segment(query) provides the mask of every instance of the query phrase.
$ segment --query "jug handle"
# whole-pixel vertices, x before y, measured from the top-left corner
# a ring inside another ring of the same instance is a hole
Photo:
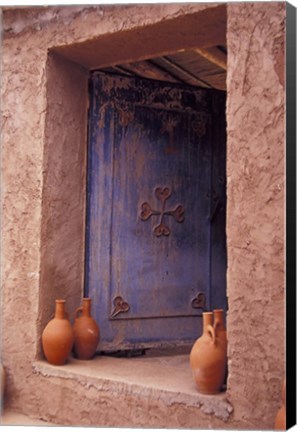
[[[221,323],[217,321],[216,321],[213,326],[213,327],[215,334],[216,336],[217,334],[217,328],[218,330],[221,326]]]
[[[75,317],[78,318],[79,313],[82,312],[83,308],[82,307],[78,307],[75,312]]]
[[[210,333],[212,339],[212,343],[215,344],[216,340],[215,328],[214,330],[213,326],[209,325],[208,324],[207,329],[208,333]]]

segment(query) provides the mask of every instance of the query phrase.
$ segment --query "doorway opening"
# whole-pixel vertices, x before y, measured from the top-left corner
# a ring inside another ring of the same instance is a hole
[[[126,79],[146,79],[164,86],[169,85],[180,87],[187,85],[198,91],[198,87],[205,91],[212,91],[210,80],[219,78],[224,83],[225,65],[216,73],[209,71],[209,78],[202,76],[200,71],[199,82],[184,82],[195,74],[195,63],[188,57],[189,51],[204,50],[202,58],[206,62],[205,51],[214,58],[214,51],[219,52],[220,60],[215,56],[222,67],[226,62],[226,5],[198,5],[187,11],[162,20],[124,30],[100,34],[95,38],[79,43],[57,47],[50,50],[47,65],[47,112],[45,132],[45,152],[44,157],[45,171],[43,193],[42,252],[41,269],[40,304],[38,327],[39,335],[53,312],[54,299],[59,298],[66,298],[69,313],[72,317],[84,294],[86,200],[87,166],[87,139],[88,85],[90,72],[97,71],[112,74],[119,74]],[[156,211],[162,209],[161,200],[156,197],[157,183],[148,193],[143,195],[140,205],[146,202]],[[177,222],[172,215],[164,215],[163,223],[172,230],[172,236],[187,223],[189,211],[184,210],[185,222]],[[166,199],[164,212],[175,210],[178,205],[183,205],[182,201],[174,203],[178,196],[173,189],[170,196]],[[154,66],[150,70],[149,75],[136,77],[136,72],[127,71],[128,68],[145,66],[148,71],[147,63]],[[212,286],[222,287],[222,279],[212,263]],[[214,211],[207,216],[216,218],[225,213],[218,202],[210,208]],[[152,216],[148,221],[135,221],[151,233],[150,225],[158,216]],[[199,306],[201,301],[200,291],[195,286],[195,295],[189,299]],[[225,193],[224,179],[213,170],[214,176]],[[219,253],[219,243],[213,241],[212,253]],[[180,58],[185,55],[189,65],[180,64]],[[117,314],[111,322],[121,322],[121,314]],[[226,134],[225,118],[222,117],[224,137]],[[201,330],[197,319],[197,336]],[[170,74],[168,68],[168,61],[173,69]],[[136,215],[139,216],[139,206],[136,206]],[[223,268],[225,281],[226,270],[224,262]],[[167,186],[167,182],[160,184],[163,188]],[[221,157],[225,159],[225,152],[221,152]],[[65,122],[71,127],[65,129]],[[163,134],[169,137],[169,130]],[[211,304],[216,306],[214,297]],[[39,343],[38,350],[40,356],[41,349]],[[117,307],[112,302],[113,310]],[[215,90],[224,93],[223,89]],[[203,309],[198,308],[200,315]],[[176,154],[172,150],[171,157]],[[172,63],[178,64],[177,69]],[[210,302],[209,296],[205,301]]]
[[[190,347],[202,330],[202,312],[216,308],[227,309],[226,290],[226,122],[225,118],[227,49],[225,44],[206,48],[184,49],[168,55],[96,69],[90,73],[90,89],[86,255],[85,294],[93,299],[94,313],[102,332],[99,351],[142,352],[146,348]]]

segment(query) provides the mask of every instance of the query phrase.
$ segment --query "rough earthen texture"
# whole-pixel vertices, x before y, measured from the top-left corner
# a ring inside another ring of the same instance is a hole
[[[95,55],[97,64],[108,53],[106,40],[121,42],[120,34],[126,42],[124,56],[129,61],[134,58],[131,42],[133,34],[145,40],[144,26],[150,26],[152,38],[159,39],[156,30],[161,22],[167,25],[169,46],[182,35],[186,44],[191,45],[193,36],[186,37],[186,25],[180,29],[179,24],[195,13],[195,27],[205,26],[205,17],[198,14],[208,9],[209,28],[214,28],[217,4],[188,4],[34,8],[4,11],[1,94],[2,98],[2,273],[2,356],[7,375],[6,404],[29,415],[55,419],[69,425],[74,415],[86,423],[92,418],[93,424],[131,426],[140,425],[158,427],[197,427],[197,417],[201,418],[201,426],[216,428],[272,428],[279,400],[284,367],[284,219],[284,123],[283,50],[285,4],[240,3],[228,5],[228,190],[228,309],[229,365],[228,399],[235,409],[226,424],[200,409],[174,403],[170,407],[157,398],[125,396],[120,394],[120,405],[114,395],[79,385],[75,380],[33,374],[33,363],[40,354],[40,337],[43,326],[53,310],[52,300],[58,295],[67,298],[71,312],[82,294],[83,258],[84,206],[86,112],[85,107],[86,72],[79,48],[90,49],[89,57]],[[76,61],[75,65],[55,55],[47,56],[50,49]],[[143,44],[143,55],[150,53]],[[167,23],[174,19],[176,26]]]
[[[84,225],[85,218],[84,207],[86,128],[86,69],[59,58],[57,54],[49,54],[49,50],[59,51],[60,46],[64,47],[63,55],[67,56],[67,46],[88,41],[84,48],[92,46],[91,55],[100,60],[103,54],[101,44],[106,35],[112,36],[125,29],[127,48],[132,38],[129,28],[134,32],[138,27],[140,39],[145,25],[152,25],[151,33],[157,38],[153,28],[156,23],[176,19],[176,26],[169,26],[172,33],[167,35],[171,41],[175,38],[180,18],[209,9],[215,9],[216,5],[190,4],[186,5],[106,6],[84,7],[9,9],[4,11],[4,28],[2,54],[2,168],[2,305],[2,356],[7,375],[6,405],[33,416],[36,406],[46,407],[57,391],[63,394],[63,388],[52,386],[50,380],[41,380],[32,373],[32,365],[36,357],[41,355],[40,342],[41,332],[54,309],[53,300],[58,297],[66,298],[71,313],[78,306],[82,291],[83,270],[82,266]],[[76,415],[83,417],[81,402],[85,394],[77,392],[72,405],[66,404],[63,414],[66,423],[70,423],[74,410],[78,410]],[[93,423],[104,423],[103,413],[99,412]],[[130,48],[124,55],[130,59],[135,55]],[[130,416],[133,409],[133,403],[130,407]],[[70,388],[76,385],[69,383]]]
[[[109,358],[104,356],[99,356],[91,362],[86,362],[71,358],[67,365],[63,367],[54,367],[45,362],[37,362],[34,366],[34,372],[40,380],[46,380],[52,384],[63,383],[63,391],[67,392],[68,403],[73,406],[80,402],[80,409],[75,409],[70,420],[59,409],[59,405],[63,403],[63,392],[56,398],[55,405],[49,404],[46,411],[42,405],[36,406],[35,416],[39,417],[41,411],[47,419],[55,419],[66,424],[81,425],[89,425],[128,426],[133,425],[139,427],[164,427],[217,428],[224,428],[228,419],[232,418],[233,409],[228,400],[225,393],[215,396],[198,395],[191,371],[188,366],[189,360],[187,355],[180,355],[164,357],[152,356],[148,354],[144,357],[128,359]],[[80,399],[78,395],[83,391],[85,399]],[[101,407],[105,407],[103,413]],[[134,407],[133,411],[128,407]]]
[[[285,179],[284,156],[285,152],[284,119],[284,58],[285,4],[273,3],[241,3],[228,5],[228,82],[227,127],[228,131],[227,154],[227,192],[228,198],[227,221],[228,270],[227,279],[229,308],[228,317],[229,363],[229,391],[232,401],[236,402],[235,416],[251,428],[273,428],[275,413],[281,401],[281,379],[284,375],[285,331],[284,315],[285,311],[284,294],[284,207]]]
[[[47,76],[47,112],[45,130],[45,139],[43,169],[44,174],[43,181],[41,248],[39,332],[40,333],[53,314],[55,306],[55,299],[62,298],[66,300],[66,310],[70,315],[71,322],[73,322],[75,309],[80,305],[83,294],[84,258],[85,204],[86,197],[85,188],[86,166],[87,130],[87,92],[88,74],[86,70],[57,56],[50,55],[46,66]]]

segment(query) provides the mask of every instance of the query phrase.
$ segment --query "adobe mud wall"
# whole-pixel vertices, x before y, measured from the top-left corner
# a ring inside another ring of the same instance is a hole
[[[190,46],[203,40],[207,24],[224,15],[215,4],[188,4],[29,8],[3,10],[3,21],[1,102],[2,114],[2,250],[1,263],[2,285],[1,342],[2,360],[7,372],[6,405],[29,415],[71,424],[73,412],[81,419],[93,418],[94,424],[115,425],[116,411],[104,409],[110,395],[102,394],[102,405],[89,406],[94,397],[92,389],[76,388],[74,382],[35,375],[32,366],[40,354],[40,336],[43,326],[53,312],[53,299],[62,295],[66,300],[71,314],[78,305],[83,289],[83,262],[85,210],[86,102],[85,94],[88,69],[95,50],[96,67],[101,62],[117,62],[141,54],[141,46],[151,33],[146,29],[164,31],[164,50],[170,49],[171,37],[181,23],[188,23],[189,37],[182,41]],[[284,372],[284,136],[284,43],[285,3],[268,3],[229,4],[227,8],[228,73],[227,134],[227,173],[228,303],[229,372],[228,397],[235,410],[227,424],[204,414],[179,407],[170,427],[194,427],[199,417],[199,428],[271,429],[280,400],[281,382]],[[132,426],[136,424],[166,427],[162,421],[170,412],[160,403],[157,407],[148,399],[136,400],[126,397],[118,407],[127,417],[122,425]],[[54,413],[50,407],[54,396],[57,404]],[[132,423],[136,407],[139,414],[137,422]],[[194,34],[197,28],[205,29],[201,34]],[[129,42],[138,39],[132,50]],[[118,49],[109,50],[109,42]],[[196,25],[201,13],[201,27]],[[158,412],[152,421],[151,412]]]
[[[285,36],[285,4],[273,3],[241,3],[228,5],[227,38],[228,42],[227,117],[227,236],[228,266],[227,279],[229,310],[228,314],[229,370],[228,388],[237,405],[236,417],[241,418],[247,428],[257,428],[274,427],[271,423],[272,412],[280,397],[280,377],[284,376],[285,356],[285,321],[284,250],[285,148],[285,107],[284,68]]]

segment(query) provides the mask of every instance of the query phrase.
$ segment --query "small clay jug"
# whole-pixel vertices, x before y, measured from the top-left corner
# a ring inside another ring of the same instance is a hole
[[[222,309],[215,309],[213,310],[214,318],[214,322],[213,326],[215,331],[216,337],[221,340],[221,341],[225,347],[227,353],[227,334],[224,322],[224,310]]]
[[[213,321],[213,312],[203,312],[203,333],[201,337],[197,339],[192,348],[190,355],[190,363],[194,379],[199,392],[205,394],[216,394],[220,392],[224,381],[226,366],[226,349],[223,342],[218,338],[216,336],[215,331],[212,325]]]
[[[42,334],[42,344],[44,353],[48,362],[54,365],[62,365],[66,363],[73,346],[74,340],[74,336],[72,328],[68,318],[68,314],[65,310],[65,300],[61,299],[57,299],[55,303],[55,315],[53,319],[48,322]]]
[[[214,318],[214,328],[216,336],[222,343],[225,348],[226,354],[226,359],[227,357],[227,333],[224,321],[224,310],[222,309],[215,309],[213,310]],[[226,362],[226,366],[224,382],[226,385],[228,373],[227,360]]]
[[[90,359],[95,355],[96,349],[100,339],[100,331],[95,319],[92,318],[91,313],[91,298],[82,298],[82,306],[78,308],[75,313],[75,319],[73,327],[74,335],[74,352],[76,357],[80,359],[86,360]]]
[[[275,420],[275,430],[286,430],[286,380],[284,380],[282,388],[282,405],[280,409],[277,412]]]
[[[5,386],[5,370],[2,364],[0,364],[1,372],[1,399],[0,410],[3,403],[4,394]]]

